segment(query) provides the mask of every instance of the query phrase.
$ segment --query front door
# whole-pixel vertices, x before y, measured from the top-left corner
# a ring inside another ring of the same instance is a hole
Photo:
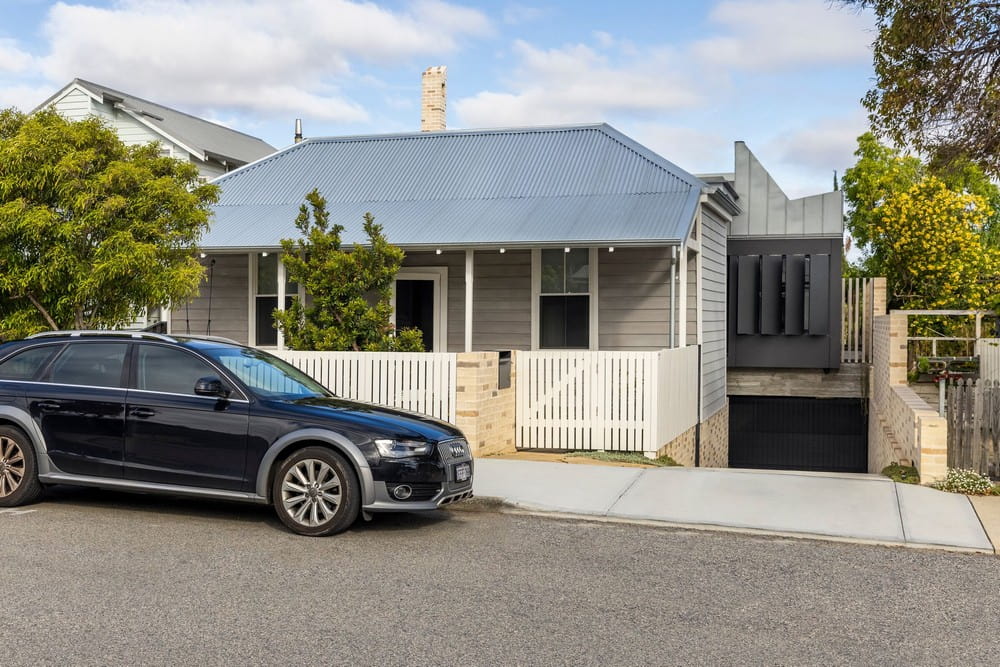
[[[32,383],[27,391],[29,410],[43,434],[48,455],[59,471],[72,474],[118,478],[122,477],[125,396],[123,373],[125,359],[129,344],[125,342],[89,341],[76,341],[64,348],[38,383]]]
[[[423,335],[424,350],[433,351],[434,335],[434,282],[430,280],[405,280],[396,281],[396,300],[395,304],[396,324],[397,329],[414,328],[420,329]]]
[[[425,352],[443,352],[447,350],[446,335],[447,267],[422,267],[418,269],[403,268],[397,275],[393,292],[393,321],[397,329],[416,328],[422,332]]]
[[[125,478],[132,480],[230,490],[243,490],[245,483],[247,433],[249,422],[249,403],[236,394],[225,399],[195,395],[194,386],[199,378],[221,375],[216,369],[199,357],[185,350],[151,343],[142,343],[137,345],[134,362],[135,374],[127,399],[124,468]]]

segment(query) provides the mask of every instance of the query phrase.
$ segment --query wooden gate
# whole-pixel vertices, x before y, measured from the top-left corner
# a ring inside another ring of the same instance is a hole
[[[949,468],[967,469],[1000,478],[1000,381],[984,379],[979,380],[963,379],[952,383],[948,399],[948,445],[947,464]]]
[[[588,351],[541,351],[519,352],[517,357],[516,408],[516,445],[522,449],[592,450],[628,451],[653,453],[698,422],[698,346],[684,348],[636,352]]]

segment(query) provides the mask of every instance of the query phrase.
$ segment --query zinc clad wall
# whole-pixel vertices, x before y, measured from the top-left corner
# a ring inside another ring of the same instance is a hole
[[[244,253],[212,255],[201,261],[207,267],[213,257],[216,261],[212,275],[211,304],[211,334],[226,337],[246,345],[248,337],[248,322],[249,256]],[[177,303],[171,305],[170,322],[172,333],[179,335],[186,333],[197,334],[206,334],[208,330],[209,278],[208,271],[200,286],[199,293],[189,304]]]
[[[726,405],[726,338],[727,272],[726,259],[727,237],[726,223],[706,207],[702,207],[702,319],[703,344],[702,349],[703,407],[702,415],[705,420]]]
[[[660,349],[668,346],[670,293],[670,247],[651,248],[618,248],[610,254],[605,247],[598,252],[599,350],[623,351]]]
[[[465,288],[465,253],[461,251],[446,251],[439,255],[429,252],[407,252],[403,263],[403,267],[447,267],[448,273],[447,336],[447,348],[449,352],[464,352],[464,310]]]
[[[497,251],[478,251],[474,253],[473,328],[472,344],[473,350],[484,350],[531,349],[531,250],[509,250],[502,254]],[[461,276],[464,281],[464,262]]]
[[[734,217],[729,235],[734,238],[777,236],[788,237],[811,236],[840,236],[843,231],[843,194],[839,190],[790,200],[763,166],[743,142],[737,142],[735,148],[734,186],[738,193],[742,212]]]

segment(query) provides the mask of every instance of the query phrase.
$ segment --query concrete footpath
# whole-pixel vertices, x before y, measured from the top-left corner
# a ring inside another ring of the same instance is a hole
[[[633,468],[494,459],[476,459],[474,490],[476,496],[496,499],[525,510],[695,526],[707,526],[919,547],[938,547],[996,553],[970,500],[966,496],[938,491],[925,487],[896,483],[882,476],[821,473],[692,468]]]

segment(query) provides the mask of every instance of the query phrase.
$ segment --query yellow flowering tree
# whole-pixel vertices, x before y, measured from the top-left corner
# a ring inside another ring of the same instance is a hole
[[[878,208],[877,215],[873,216],[871,248],[885,274],[895,306],[910,309],[979,309],[989,307],[995,291],[991,279],[998,271],[998,251],[984,243],[981,234],[993,212],[985,199],[978,195],[952,191],[935,176],[926,176],[907,190],[889,195]]]
[[[943,165],[925,163],[916,157],[883,145],[870,132],[858,137],[857,163],[845,172],[843,182],[848,211],[845,224],[852,238],[863,254],[855,268],[861,275],[886,277],[889,290],[889,307],[908,309],[996,309],[1000,304],[1000,190],[977,166],[966,160]]]

